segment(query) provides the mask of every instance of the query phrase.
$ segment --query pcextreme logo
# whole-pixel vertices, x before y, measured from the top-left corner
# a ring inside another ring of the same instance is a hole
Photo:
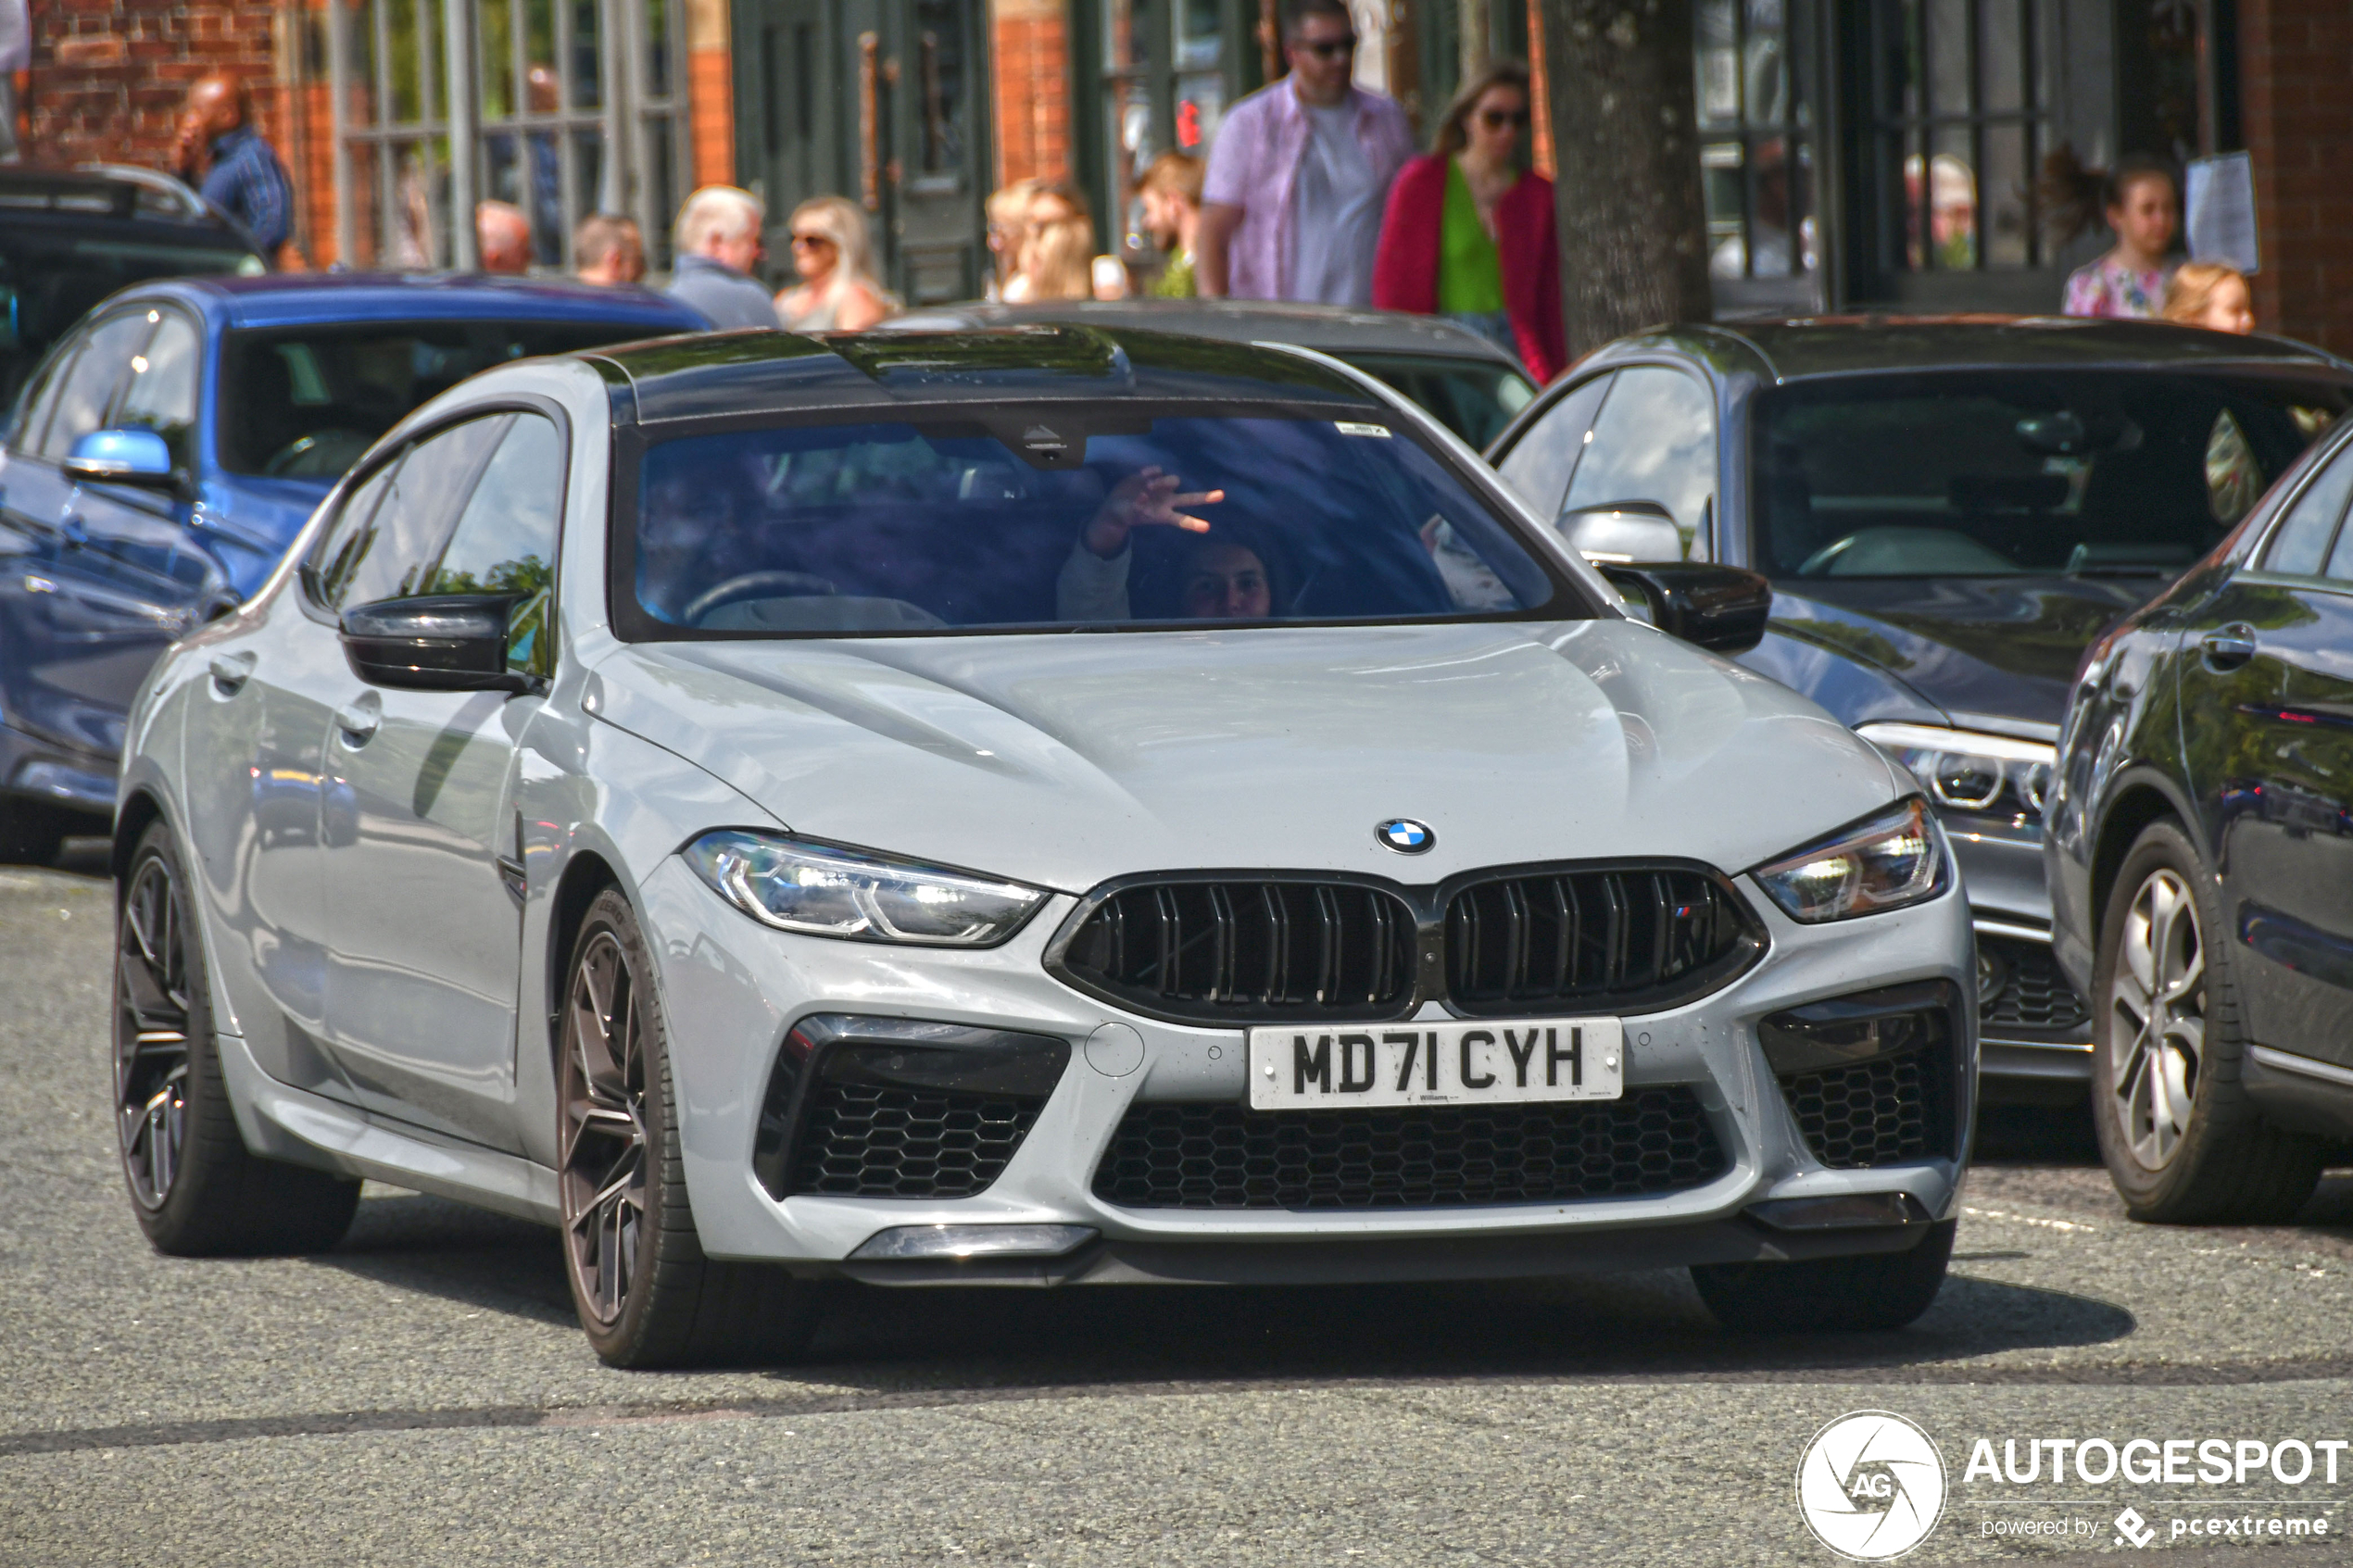
[[[1946,1474],[1939,1449],[1921,1428],[1900,1415],[1880,1411],[1861,1411],[1842,1416],[1820,1427],[1804,1450],[1794,1486],[1799,1510],[1813,1535],[1833,1552],[1856,1562],[1885,1562],[1906,1554],[1926,1538],[1940,1519],[1945,1499]]]

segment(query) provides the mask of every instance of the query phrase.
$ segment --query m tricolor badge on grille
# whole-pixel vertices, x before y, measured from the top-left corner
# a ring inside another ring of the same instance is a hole
[[[1431,848],[1435,842],[1434,831],[1426,824],[1410,819],[1390,819],[1377,824],[1375,831],[1376,838],[1383,847],[1403,854],[1420,854]]]

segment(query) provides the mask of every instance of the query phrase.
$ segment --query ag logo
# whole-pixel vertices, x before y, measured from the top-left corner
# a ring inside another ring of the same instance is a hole
[[[1892,1412],[1865,1411],[1839,1417],[1818,1431],[1805,1451],[1796,1478],[1797,1505],[1813,1534],[1832,1551],[1857,1562],[1880,1562],[1902,1556],[1926,1538],[1941,1516],[1945,1492],[1945,1472],[1939,1449],[1918,1425]]]

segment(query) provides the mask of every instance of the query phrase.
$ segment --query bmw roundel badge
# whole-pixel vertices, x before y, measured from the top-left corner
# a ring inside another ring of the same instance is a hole
[[[1384,847],[1401,854],[1421,854],[1435,846],[1435,832],[1426,824],[1416,821],[1400,818],[1380,822],[1375,828],[1376,838]]]

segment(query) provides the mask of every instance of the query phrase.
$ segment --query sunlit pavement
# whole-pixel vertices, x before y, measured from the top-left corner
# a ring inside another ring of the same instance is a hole
[[[1910,1562],[2105,1551],[2123,1556],[2109,1522],[2131,1504],[2180,1562],[2238,1561],[2243,1542],[2171,1541],[2171,1516],[2300,1514],[2353,1532],[2353,1450],[2333,1486],[2253,1475],[2246,1486],[2011,1485],[1962,1476],[1975,1439],[2353,1438],[2353,1174],[2334,1174],[2296,1228],[2158,1230],[2125,1221],[2066,1116],[2006,1115],[1987,1126],[1994,1160],[1971,1174],[1953,1279],[1923,1322],[1899,1336],[1739,1341],[1716,1330],[1679,1273],[1501,1287],[1021,1292],[858,1291],[841,1298],[808,1364],[769,1372],[632,1375],[601,1368],[573,1325],[552,1232],[371,1185],[347,1242],[322,1259],[185,1262],[155,1257],[130,1219],[106,1117],[109,888],[88,852],[68,872],[0,871],[0,1563],[1079,1563],[1825,1562],[1792,1497],[1799,1451],[1822,1423],[1858,1408],[1902,1413],[1937,1440],[1951,1481],[1942,1522]],[[2263,1547],[2267,1562],[2353,1562],[2334,1540]],[[2061,1538],[1987,1535],[1995,1523],[2068,1519],[2098,1530]]]

